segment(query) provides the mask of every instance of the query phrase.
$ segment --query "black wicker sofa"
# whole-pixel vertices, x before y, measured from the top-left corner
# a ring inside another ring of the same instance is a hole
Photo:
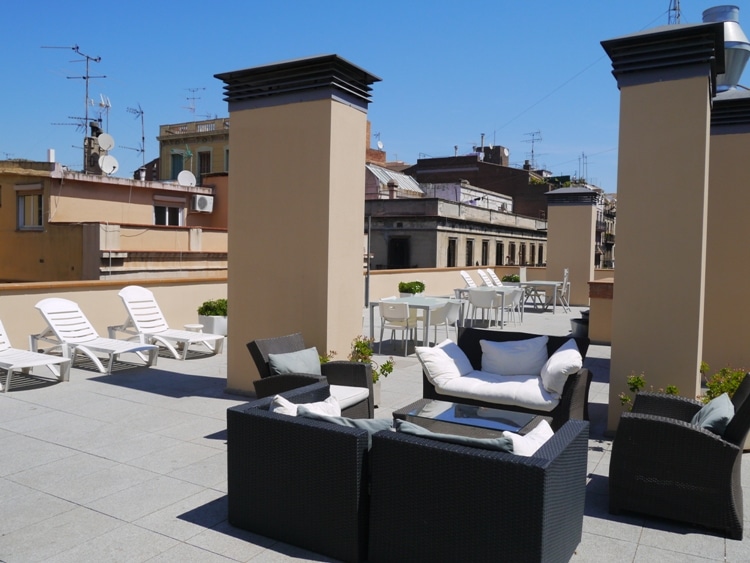
[[[471,398],[463,397],[454,397],[436,388],[423,371],[423,398],[451,401],[478,406],[491,407],[536,414],[550,418],[550,423],[553,429],[559,429],[568,419],[588,420],[588,398],[592,375],[588,369],[582,368],[578,372],[568,376],[558,404],[550,411],[543,411],[516,405],[510,405],[484,400],[480,397]],[[527,333],[473,328],[464,328],[460,331],[457,343],[469,359],[474,369],[480,370],[482,365],[482,355],[481,340],[489,340],[495,342],[520,341],[539,337],[540,335]],[[567,336],[548,336],[547,353],[551,355],[573,337]],[[575,341],[581,356],[585,360],[590,340],[588,338],[576,337]]]
[[[271,397],[227,409],[228,521],[233,526],[344,561],[498,561],[497,533],[514,539],[507,561],[568,561],[581,539],[587,453],[588,421],[568,421],[530,458],[454,444],[383,430],[371,436],[365,431],[313,419],[270,413]],[[296,404],[321,401],[329,396],[328,385],[324,381],[282,393],[285,398]]]

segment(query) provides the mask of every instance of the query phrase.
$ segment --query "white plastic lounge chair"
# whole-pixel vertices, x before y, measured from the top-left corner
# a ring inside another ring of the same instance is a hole
[[[2,322],[0,322],[0,368],[7,371],[4,385],[0,385],[0,389],[3,393],[8,391],[13,373],[19,371],[23,373],[29,373],[33,367],[45,366],[61,381],[68,381],[71,361],[67,358],[51,356],[30,351],[13,348],[10,343]]]
[[[126,286],[119,293],[128,313],[128,318],[123,325],[109,327],[109,334],[111,338],[119,331],[127,333],[137,337],[142,342],[152,343],[165,346],[175,358],[185,360],[191,345],[200,344],[205,346],[212,352],[218,354],[222,351],[225,337],[221,335],[185,330],[170,329],[151,291],[141,286]]]
[[[494,285],[499,287],[503,286],[503,284],[501,280],[493,270],[489,268],[488,267],[485,271],[492,281]]]
[[[492,280],[489,276],[484,270],[478,268],[477,273],[482,281],[483,286],[491,287],[495,286]]]
[[[477,285],[469,273],[464,270],[463,269],[460,273],[460,274],[465,283],[465,287],[469,288],[473,287],[477,287]]]
[[[30,336],[32,350],[37,350],[39,341],[53,343],[53,349],[60,348],[64,357],[70,359],[74,365],[77,352],[86,355],[96,366],[101,373],[110,374],[115,360],[122,354],[135,353],[150,366],[156,364],[158,347],[154,345],[100,337],[97,332],[75,302],[60,298],[48,298],[40,301],[35,305],[49,325],[42,333]],[[97,354],[109,356],[106,369]],[[147,360],[144,354],[148,354]]]

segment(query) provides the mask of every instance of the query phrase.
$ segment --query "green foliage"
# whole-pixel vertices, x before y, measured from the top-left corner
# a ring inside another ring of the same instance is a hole
[[[381,376],[386,377],[393,371],[394,365],[393,357],[380,364],[373,359],[374,352],[373,339],[359,335],[354,338],[351,344],[351,349],[348,357],[349,361],[365,363],[370,363],[372,368],[372,373],[373,383],[377,382]]]
[[[198,314],[204,316],[227,316],[227,299],[219,298],[221,299],[209,300],[204,302],[197,310]]]
[[[744,368],[735,369],[727,366],[721,369],[707,380],[706,385],[707,389],[706,394],[700,397],[701,401],[706,403],[726,392],[731,398],[744,378],[746,373]],[[709,369],[708,364],[702,363],[701,368],[701,372],[705,374]],[[702,371],[705,364],[706,371]]]
[[[501,280],[503,282],[520,282],[520,276],[517,274],[510,274],[502,277]]]
[[[645,388],[646,384],[645,373],[637,374],[631,373],[626,380],[629,390],[634,396]],[[628,410],[632,409],[633,397],[623,392],[619,396],[619,400],[623,406],[628,406]],[[670,395],[678,395],[679,391],[677,387],[673,385],[669,385],[665,388],[656,391]],[[650,391],[654,391],[654,386],[650,387]]]
[[[400,282],[398,286],[399,292],[404,293],[408,293],[415,294],[424,292],[425,288],[425,284],[420,281],[412,281],[410,282]]]

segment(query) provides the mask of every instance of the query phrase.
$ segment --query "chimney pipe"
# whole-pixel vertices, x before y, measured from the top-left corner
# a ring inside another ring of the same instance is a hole
[[[717,92],[722,92],[737,87],[746,64],[750,56],[750,43],[739,24],[739,7],[732,5],[722,5],[706,9],[702,15],[704,23],[724,23],[725,50],[725,73],[717,75]]]

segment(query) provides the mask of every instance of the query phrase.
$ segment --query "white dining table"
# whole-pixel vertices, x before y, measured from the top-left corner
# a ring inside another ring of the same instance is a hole
[[[531,281],[521,282],[521,286],[526,288],[528,287],[552,289],[553,296],[548,297],[546,303],[540,304],[545,312],[551,303],[553,307],[553,314],[556,312],[557,298],[559,290],[563,283],[562,281],[534,280]]]
[[[501,305],[500,309],[501,313],[500,318],[500,327],[504,328],[505,295],[519,288],[515,286],[480,286],[475,288],[469,288],[467,287],[454,289],[454,292],[457,297],[464,298],[468,298],[468,294],[469,290],[493,291],[497,295],[501,296]]]
[[[433,297],[417,295],[406,297],[400,297],[386,300],[390,303],[407,303],[411,309],[424,310],[423,323],[423,346],[429,345],[429,332],[431,311],[435,310],[443,306],[449,302],[457,302],[461,304],[459,316],[459,325],[463,325],[463,307],[465,300],[447,297]],[[374,323],[375,317],[374,313],[375,309],[384,300],[378,300],[369,302],[370,328],[370,338],[374,340]]]

